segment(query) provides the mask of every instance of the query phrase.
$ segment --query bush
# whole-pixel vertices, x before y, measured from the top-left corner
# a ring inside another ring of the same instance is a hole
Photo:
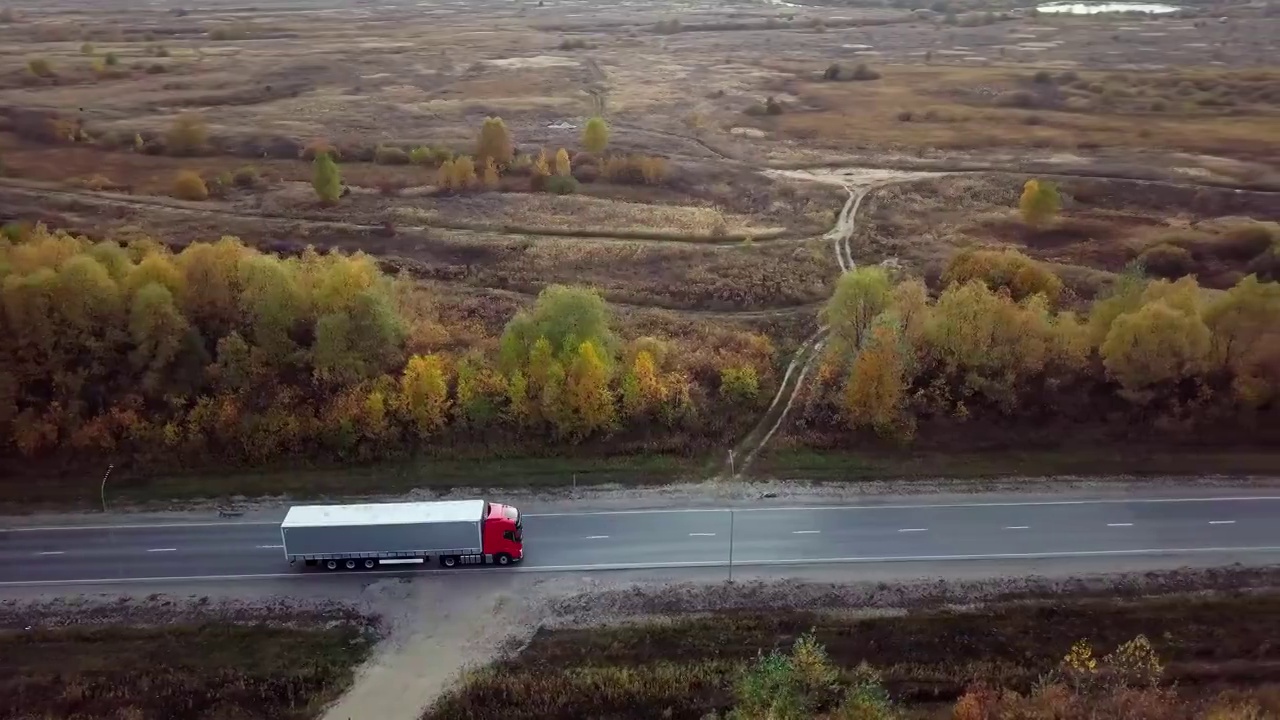
[[[1055,80],[1053,74],[1047,70],[1040,70],[1033,75],[1032,82],[1038,84],[1046,84],[1044,85],[1054,84]]]
[[[146,68],[146,72],[149,74],[162,74],[168,71],[165,65],[158,63],[153,63]]]
[[[948,264],[941,277],[942,286],[963,285],[972,280],[979,280],[992,290],[1007,289],[1014,300],[1020,300],[1035,294],[1043,294],[1051,303],[1058,299],[1063,289],[1063,283],[1056,275],[1040,263],[1015,250],[966,249],[954,256]]]
[[[89,56],[93,55],[95,50],[94,46],[90,42],[86,42],[81,45],[80,52],[82,55]]]
[[[557,175],[553,175],[545,178],[544,185],[546,192],[557,195],[566,195],[575,193],[579,187],[578,181],[573,176]]]
[[[336,162],[342,159],[342,154],[338,148],[325,139],[315,139],[302,148],[300,152],[300,157],[305,160],[314,161],[319,155],[327,155]]]
[[[113,52],[109,52],[104,56],[103,61],[104,65],[108,67],[115,67],[119,65],[119,57]]]
[[[431,163],[433,158],[431,148],[420,146],[412,149],[408,154],[409,162],[415,165],[427,165]]]
[[[753,404],[759,399],[759,384],[757,374],[753,367],[726,367],[721,370],[719,392],[721,397],[731,402],[745,404]]]
[[[385,196],[398,196],[402,190],[406,187],[406,183],[402,179],[387,175],[377,177],[375,184],[381,194]]]
[[[180,199],[191,201],[202,201],[208,199],[209,193],[206,183],[198,174],[192,171],[181,171],[176,177],[173,184],[173,196]]]
[[[1194,261],[1190,252],[1183,248],[1166,243],[1160,243],[1146,249],[1138,256],[1137,260],[1147,271],[1156,276],[1168,279],[1175,279],[1190,274],[1194,266]]]
[[[783,114],[784,108],[782,104],[776,100],[773,96],[769,96],[766,100],[764,105],[765,113],[769,115],[778,115]]]
[[[204,147],[207,140],[207,130],[204,120],[199,115],[191,114],[185,114],[177,117],[165,136],[165,148],[173,155],[191,155],[200,152]]]
[[[877,80],[882,77],[880,73],[863,63],[861,63],[855,67],[850,79],[857,81],[868,81]]]
[[[36,58],[28,61],[27,66],[29,72],[33,75],[40,78],[53,78],[56,74],[52,65],[47,59],[41,58]]]
[[[232,180],[234,185],[241,188],[255,188],[259,183],[261,178],[259,172],[255,166],[243,166],[235,171]]]
[[[379,164],[390,165],[405,165],[411,162],[410,156],[403,150],[397,147],[380,145],[376,149],[374,155],[374,161]]]

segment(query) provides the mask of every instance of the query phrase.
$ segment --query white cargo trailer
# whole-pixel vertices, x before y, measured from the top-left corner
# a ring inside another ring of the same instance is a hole
[[[425,562],[435,555],[446,568],[462,564],[496,563],[504,565],[522,559],[522,523],[516,508],[478,500],[311,506],[292,507],[280,527],[285,556],[291,564],[301,559],[307,565],[321,565],[329,570],[362,568],[371,569],[383,562]]]

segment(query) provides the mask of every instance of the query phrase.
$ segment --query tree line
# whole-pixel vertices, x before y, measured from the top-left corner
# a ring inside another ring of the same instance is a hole
[[[286,258],[260,253],[233,238],[193,244],[175,253],[149,238],[95,241],[38,227],[26,238],[0,240],[0,410],[5,452],[34,457],[71,453],[129,458],[204,458],[258,462],[289,456],[376,458],[419,449],[444,450],[469,443],[520,440],[539,445],[661,435],[687,440],[722,433],[729,406],[754,407],[774,368],[772,347],[761,337],[744,338],[741,346],[694,364],[669,340],[618,337],[607,303],[592,289],[548,286],[531,307],[512,318],[494,347],[453,351],[424,291],[407,280],[386,276],[369,256],[314,252]]]
[[[1061,281],[1044,267],[1012,250],[976,250],[958,254],[943,274],[941,291],[934,298],[919,279],[893,277],[881,267],[864,267],[842,276],[825,312],[832,331],[809,421],[838,423],[898,440],[911,439],[921,419],[965,420],[975,416],[1042,420],[1065,418],[1098,423],[1117,418],[1150,420],[1147,425],[1188,428],[1226,421],[1255,427],[1276,416],[1280,394],[1280,284],[1248,276],[1226,291],[1206,291],[1190,275],[1174,281],[1146,278],[1138,267],[1130,268],[1102,295],[1073,309],[1065,308]]]

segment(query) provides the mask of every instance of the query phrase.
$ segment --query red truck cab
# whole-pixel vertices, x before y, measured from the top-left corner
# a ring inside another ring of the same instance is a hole
[[[483,552],[486,559],[505,565],[505,560],[517,562],[523,559],[523,547],[522,520],[518,510],[513,506],[494,503],[487,503],[483,524],[482,537]]]

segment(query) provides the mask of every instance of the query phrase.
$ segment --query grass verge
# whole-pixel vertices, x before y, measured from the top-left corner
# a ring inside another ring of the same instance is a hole
[[[911,717],[944,717],[939,705],[952,702],[977,678],[1000,687],[1026,691],[1058,663],[1076,641],[1086,639],[1102,654],[1143,633],[1166,664],[1165,678],[1188,696],[1234,690],[1279,699],[1280,647],[1257,639],[1280,634],[1280,593],[1254,595],[1149,597],[1120,601],[1110,598],[996,604],[977,611],[925,610],[898,616],[855,618],[833,613],[805,612],[729,613],[603,628],[544,630],[517,656],[470,675],[459,689],[442,699],[425,717],[431,720],[551,718],[665,718],[694,720],[730,707],[732,678],[761,653],[788,647],[802,634],[812,631],[836,665],[846,671],[865,661],[881,672],[885,686]]]
[[[155,628],[112,626],[0,631],[0,706],[9,708],[7,717],[109,718],[127,720],[146,718],[268,718],[286,720],[315,717],[320,708],[341,693],[353,679],[353,668],[367,656],[373,642],[359,627],[347,624],[323,628],[305,628],[208,623]]]
[[[636,455],[594,459],[565,457],[455,460],[420,460],[368,465],[311,467],[281,466],[249,471],[231,469],[224,473],[200,473],[146,474],[135,470],[115,468],[106,482],[107,507],[165,502],[190,502],[209,499],[282,497],[308,499],[402,494],[417,489],[445,492],[459,488],[483,488],[520,490],[583,487],[611,484],[640,486],[664,484],[702,476],[707,460],[663,455],[643,456]],[[102,509],[101,484],[104,468],[31,477],[31,482],[0,482],[0,512],[26,512],[61,509]],[[1,468],[21,477],[21,468]]]
[[[1082,448],[1051,450],[997,450],[976,452],[914,451],[889,452],[885,451],[851,452],[788,449],[762,454],[756,461],[752,471],[756,476],[774,478],[796,478],[824,482],[900,479],[904,480],[1071,476],[1171,476],[1280,475],[1280,454],[1260,451],[1184,451],[1168,448],[1125,447],[1121,448]]]

